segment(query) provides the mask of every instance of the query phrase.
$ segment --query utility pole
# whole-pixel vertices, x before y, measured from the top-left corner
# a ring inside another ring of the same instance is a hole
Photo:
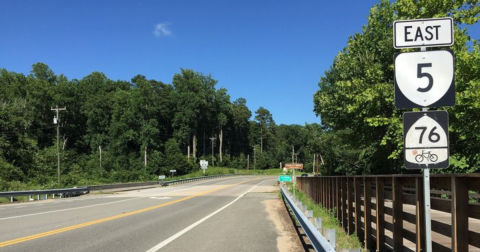
[[[256,168],[256,150],[255,145],[253,146],[254,152],[254,171]]]
[[[294,167],[293,172],[293,194],[295,198],[295,186],[296,182],[295,171],[296,170]],[[294,149],[294,145],[292,145],[292,163],[295,164],[294,156],[295,154]]]
[[[58,125],[57,126],[57,182],[60,187],[61,182],[60,175],[60,157],[59,138],[59,111],[62,110],[66,110],[66,107],[62,108],[58,108],[58,104],[55,109],[53,108],[51,108],[51,110],[56,112],[56,116],[54,116],[54,124]]]
[[[212,166],[214,169],[214,140],[216,139],[215,137],[211,137],[210,140],[211,140],[212,150]]]

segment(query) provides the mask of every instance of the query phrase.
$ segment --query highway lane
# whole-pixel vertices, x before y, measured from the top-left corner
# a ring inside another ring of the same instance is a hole
[[[280,251],[284,248],[292,248],[287,240],[292,239],[292,244],[298,244],[293,231],[285,233],[284,227],[278,225],[272,217],[265,202],[278,202],[278,194],[259,190],[263,188],[274,188],[276,177],[245,177],[225,178],[198,182],[170,187],[139,190],[108,195],[85,196],[73,199],[62,199],[0,206],[0,251],[177,251],[241,251],[245,250],[258,251]],[[278,245],[286,239],[288,244]]]

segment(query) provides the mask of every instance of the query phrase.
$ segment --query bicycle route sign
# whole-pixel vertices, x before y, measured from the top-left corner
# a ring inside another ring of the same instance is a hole
[[[455,106],[454,63],[454,53],[450,50],[439,50],[437,51],[425,51],[401,53],[394,54],[395,76],[395,106],[398,108],[415,108],[430,107]]]
[[[424,111],[422,112],[407,112],[403,114],[404,130],[404,138],[405,168],[409,169],[440,168],[447,168],[449,165],[449,152],[448,113],[445,111]]]

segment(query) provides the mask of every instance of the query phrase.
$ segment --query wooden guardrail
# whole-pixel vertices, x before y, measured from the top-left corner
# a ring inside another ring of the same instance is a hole
[[[425,251],[424,199],[423,192],[423,175],[382,175],[380,176],[343,176],[301,177],[297,178],[297,186],[316,202],[332,212],[339,219],[344,230],[352,235],[355,231],[367,250],[380,251]],[[463,252],[480,247],[480,205],[478,201],[478,192],[480,192],[480,174],[449,174],[435,175],[430,176],[431,192],[431,207],[432,251],[454,251]],[[411,242],[407,247],[404,242]]]

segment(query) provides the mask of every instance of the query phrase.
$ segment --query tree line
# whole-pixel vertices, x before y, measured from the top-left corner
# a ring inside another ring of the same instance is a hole
[[[217,88],[217,79],[189,69],[183,69],[173,76],[171,85],[138,75],[127,81],[110,79],[101,72],[94,72],[79,80],[75,79],[70,80],[62,74],[56,75],[45,63],[35,63],[29,75],[12,72],[5,69],[0,69],[0,189],[12,187],[12,182],[29,183],[54,187],[57,181],[57,125],[60,129],[59,142],[62,185],[86,184],[90,181],[101,182],[123,182],[154,179],[157,175],[166,174],[173,168],[180,175],[199,169],[199,159],[206,159],[212,165],[243,169],[255,169],[278,168],[282,163],[291,162],[292,147],[298,154],[298,160],[311,160],[312,152],[305,147],[307,135],[303,125],[276,125],[272,115],[266,108],[261,107],[253,113],[247,108],[247,99],[239,98],[232,102],[226,88]],[[66,109],[59,111],[59,118],[54,119],[56,106]],[[321,130],[319,125],[309,125],[316,131]]]

